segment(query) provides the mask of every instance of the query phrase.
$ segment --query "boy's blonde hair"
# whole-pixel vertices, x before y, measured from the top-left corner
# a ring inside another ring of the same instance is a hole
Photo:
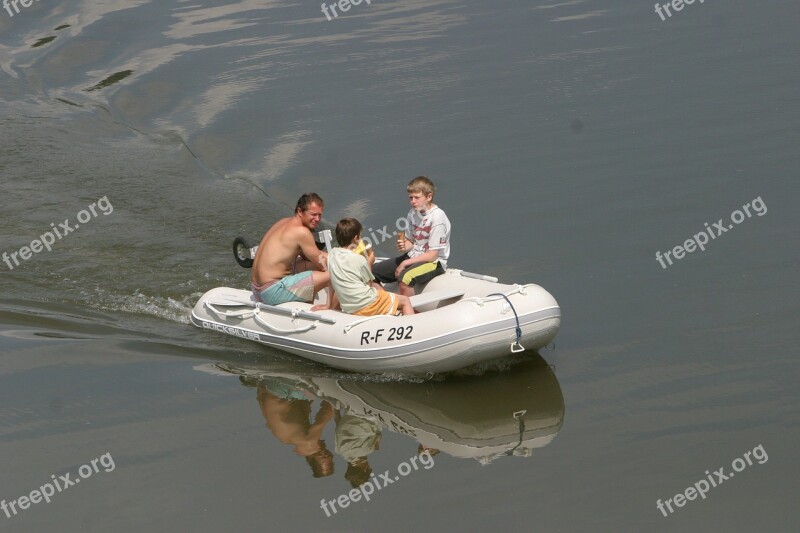
[[[407,187],[407,192],[412,193],[421,193],[427,196],[428,194],[435,195],[436,190],[435,186],[431,180],[425,176],[420,176],[415,178],[410,181]]]

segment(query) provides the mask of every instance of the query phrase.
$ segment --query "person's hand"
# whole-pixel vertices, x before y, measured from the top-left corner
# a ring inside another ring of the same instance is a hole
[[[398,278],[399,278],[400,272],[406,268],[406,265],[407,267],[405,260],[398,265],[398,266],[395,271],[395,277]]]
[[[396,246],[398,251],[403,252],[407,252],[407,242],[408,240],[405,235],[405,232],[399,232],[397,235]]]
[[[321,252],[318,257],[318,260],[323,271],[327,271],[328,269],[328,254],[324,252]]]

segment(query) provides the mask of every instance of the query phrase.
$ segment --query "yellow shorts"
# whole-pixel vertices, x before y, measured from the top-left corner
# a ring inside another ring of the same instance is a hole
[[[388,315],[398,315],[399,302],[396,294],[385,291],[378,291],[378,296],[374,302],[354,312],[353,315],[365,316]]]

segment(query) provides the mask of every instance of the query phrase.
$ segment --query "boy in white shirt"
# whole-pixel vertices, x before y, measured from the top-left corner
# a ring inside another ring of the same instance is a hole
[[[373,273],[369,270],[375,259],[370,248],[366,254],[358,253],[364,246],[360,246],[363,227],[359,221],[353,218],[344,218],[336,226],[336,238],[340,246],[331,251],[328,260],[328,269],[333,289],[337,296],[343,312],[362,316],[385,315],[397,315],[399,310],[405,315],[415,314],[408,297],[387,292],[378,284],[373,282]]]
[[[415,294],[414,285],[428,282],[433,278],[445,272],[450,251],[450,240],[451,228],[449,220],[442,209],[432,203],[436,188],[432,181],[423,175],[411,180],[407,188],[411,209],[407,215],[408,229],[398,235],[397,250],[405,254],[379,263],[372,269],[376,279],[383,283],[398,281],[400,294],[411,297]]]

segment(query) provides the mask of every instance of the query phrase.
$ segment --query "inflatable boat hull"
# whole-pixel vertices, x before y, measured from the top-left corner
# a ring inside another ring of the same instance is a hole
[[[191,319],[194,326],[259,342],[314,361],[342,369],[360,372],[380,372],[399,371],[417,374],[447,372],[506,355],[514,351],[535,350],[547,345],[556,337],[560,324],[560,309],[555,299],[539,285],[509,285],[463,276],[459,270],[449,269],[446,273],[433,279],[416,299],[432,301],[416,307],[417,314],[406,316],[361,317],[336,311],[319,311],[308,317],[311,304],[287,303],[275,307],[293,311],[295,316],[263,305],[260,310],[252,292],[223,287],[210,290],[201,297],[192,311]],[[517,340],[517,323],[521,335]]]

